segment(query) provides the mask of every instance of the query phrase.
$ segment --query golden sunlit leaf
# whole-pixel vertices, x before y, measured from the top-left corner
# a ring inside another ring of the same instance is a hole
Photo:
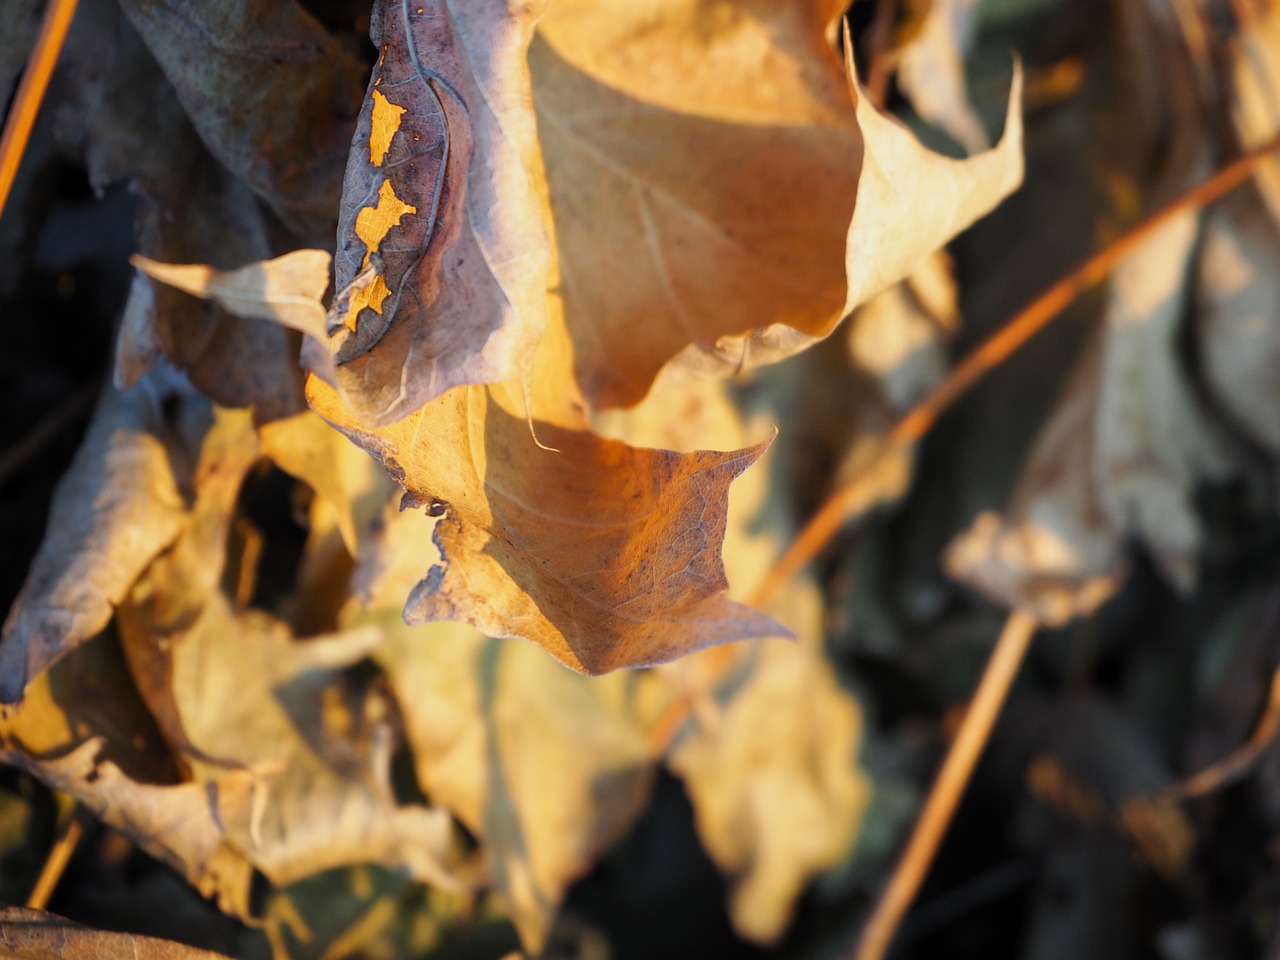
[[[559,287],[574,345],[576,377],[589,402],[599,407],[632,405],[642,398],[661,369],[688,349],[677,365],[699,364],[718,339],[780,324],[812,337],[825,336],[840,319],[846,286],[841,253],[854,205],[861,146],[839,59],[827,38],[831,4],[677,0],[620,6],[597,0],[557,0],[546,14],[529,54],[560,267]],[[729,351],[727,370],[740,364],[742,353]]]
[[[735,931],[745,939],[762,944],[776,942],[787,927],[798,898],[814,875],[843,863],[853,847],[870,794],[869,777],[857,764],[864,723],[859,705],[839,683],[822,650],[823,624],[822,597],[814,579],[798,577],[767,611],[795,630],[799,640],[763,639],[740,645],[736,650],[703,650],[665,669],[671,688],[695,699],[688,728],[666,755],[669,768],[685,781],[702,844],[730,883],[729,912]],[[600,418],[609,433],[637,442],[688,448],[706,444],[730,446],[744,442],[748,431],[722,383],[704,381],[679,394],[651,395],[637,407]],[[725,540],[726,567],[739,595],[745,595],[766,574],[779,548],[778,531],[790,529],[785,496],[769,481],[778,475],[764,462],[733,486]],[[716,677],[716,661],[727,678],[722,690],[700,688],[701,677]]]
[[[785,634],[773,621],[724,597],[727,582],[720,556],[728,485],[765,450],[766,443],[727,453],[703,451],[687,454],[634,448],[587,432],[538,423],[538,435],[556,449],[537,447],[523,418],[511,413],[519,400],[498,390],[476,387],[453,390],[404,419],[377,430],[364,429],[322,380],[310,378],[307,397],[315,410],[376,457],[408,492],[403,505],[439,517],[433,536],[440,558],[426,556],[421,578],[404,611],[410,622],[463,619],[489,635],[531,639],[574,670],[595,674],[666,661],[697,648],[746,637]]]
[[[459,623],[412,627],[388,622],[388,643],[377,653],[401,705],[422,791],[453,811],[485,845],[490,883],[500,892],[530,954],[539,952],[569,884],[584,875],[605,849],[633,824],[647,804],[655,760],[646,746],[641,718],[633,714],[638,686],[656,681],[653,676],[617,674],[607,678],[586,678],[569,673],[532,646],[520,641],[490,639]]]
[[[897,120],[880,112],[858,87],[851,55],[848,64],[850,89],[857,102],[857,118],[865,143],[854,214],[848,232],[846,255],[848,282],[846,312],[907,276],[932,253],[993,208],[1022,183],[1023,171],[1021,99],[1022,67],[1016,62],[1002,138],[994,148],[964,160],[949,159],[928,150]]]

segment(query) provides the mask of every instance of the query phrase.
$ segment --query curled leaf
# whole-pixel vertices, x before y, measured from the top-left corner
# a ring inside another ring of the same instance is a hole
[[[340,184],[342,153],[358,103],[362,65],[301,6],[291,0],[253,0],[228,6],[219,0],[126,0],[120,5],[159,63],[205,145],[222,165],[239,177],[303,235],[321,242],[331,235]]]
[[[485,844],[490,883],[500,893],[529,953],[540,951],[569,884],[586,873],[600,855],[642,814],[655,770],[639,717],[632,716],[637,685],[658,679],[651,675],[617,674],[607,678],[586,678],[570,673],[522,641],[489,639],[460,623],[410,627],[401,623],[387,626],[388,642],[377,654],[400,703],[420,785],[426,793],[451,810]]]
[[[901,123],[879,111],[859,88],[851,56],[852,44],[846,43],[847,67],[851,94],[857,105],[857,120],[864,139],[864,151],[853,218],[848,231],[846,258],[848,285],[845,312],[907,276],[931,254],[994,207],[1021,184],[1023,174],[1021,99],[1022,72],[1020,63],[1016,63],[1002,138],[993,149],[959,161],[928,151]]]
[[[1029,457],[1006,513],[985,513],[947,550],[946,569],[1004,603],[1032,611],[1042,622],[1058,624],[1090,612],[1116,590],[1126,570],[1126,546],[1132,537],[1140,541],[1175,585],[1185,591],[1193,586],[1202,532],[1191,496],[1197,478],[1223,470],[1223,451],[1180,366],[1176,338],[1186,299],[1186,279],[1196,243],[1198,216],[1188,212],[1156,233],[1116,269],[1107,306],[1106,327],[1087,351]]]
[[[845,291],[841,250],[853,208],[861,148],[838,57],[828,39],[833,4],[687,0],[620,6],[598,0],[556,0],[543,20],[529,57],[560,265],[558,284],[573,339],[576,377],[589,402],[596,407],[629,406],[641,400],[664,365],[701,365],[718,340],[777,325],[812,338],[827,335],[839,320]],[[730,348],[725,366],[732,371],[744,357]]]
[[[380,52],[358,122],[344,184],[335,269],[337,295],[328,321],[343,399],[363,421],[376,425],[405,416],[453,386],[525,379],[544,326],[549,251],[540,202],[535,191],[536,141],[525,52],[545,0],[531,3],[497,0],[467,3],[465,11],[450,3],[379,0],[373,11],[371,35]]]
[[[363,426],[321,380],[308,380],[308,398],[314,409],[378,459],[408,491],[402,507],[425,510],[440,519],[432,536],[440,554],[411,595],[404,614],[409,621],[465,620],[489,635],[531,639],[574,670],[595,674],[670,660],[697,648],[746,637],[785,634],[773,621],[724,597],[727,582],[720,556],[729,483],[761,454],[768,443],[726,453],[702,451],[689,454],[635,448],[582,431],[538,423],[538,433],[554,450],[535,445],[510,393],[478,387],[455,389],[403,419],[374,431]]]
[[[174,453],[161,410],[161,401],[152,379],[128,391],[107,390],[73,465],[58,485],[51,507],[50,527],[34,560],[29,576],[0,633],[0,702],[16,702],[29,681],[69,652],[104,629],[129,588],[153,557],[176,539],[184,525],[185,503],[170,463]]]
[[[149,277],[197,297],[214,300],[235,316],[269,320],[324,341],[325,333],[324,312],[320,299],[328,285],[328,271],[331,258],[327,251],[302,249],[271,260],[255,263],[231,271],[220,271],[203,264],[184,265],[161,263],[139,255],[132,257],[130,262]]]

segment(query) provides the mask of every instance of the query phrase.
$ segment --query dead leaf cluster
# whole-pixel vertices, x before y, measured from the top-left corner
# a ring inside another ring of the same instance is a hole
[[[974,637],[990,638],[988,610],[941,579],[939,555],[952,579],[1053,626],[1094,621],[1143,555],[1181,598],[1194,598],[1215,529],[1194,498],[1205,486],[1237,481],[1261,489],[1276,452],[1275,169],[1212,210],[1187,212],[1120,265],[1088,317],[1073,371],[1030,448],[1007,506],[936,452],[898,452],[864,480],[855,514],[906,502],[757,610],[749,600],[807,513],[875,456],[888,425],[945,376],[950,347],[981,312],[980,232],[952,257],[942,249],[1016,190],[1024,179],[1023,67],[1003,53],[982,87],[969,82],[996,13],[968,0],[905,3],[887,40],[841,34],[842,0],[660,0],[622,5],[595,0],[377,0],[371,3],[82,0],[47,112],[46,158],[57,150],[82,165],[94,190],[131,196],[135,244],[106,385],[77,454],[53,492],[47,530],[0,634],[0,760],[57,791],[237,918],[277,957],[419,956],[499,918],[529,954],[589,953],[598,936],[579,901],[680,785],[736,937],[767,948],[786,938],[806,890],[848,906],[875,883],[936,740],[897,717],[896,686],[917,684],[944,709],[965,697]],[[1117,165],[1089,188],[1112,232],[1275,131],[1276,15],[1263,11],[1226,38],[1193,36],[1171,6],[1153,3],[1117,14],[1116,36],[1135,46]],[[1038,703],[1035,722],[996,736],[1029,757],[1030,817],[1116,833],[1172,884],[1194,859],[1195,826],[1180,809],[1148,801],[1173,779],[1139,721],[1098,697]],[[52,916],[11,911],[0,937],[19,956],[199,953],[72,927]],[[0,86],[20,67],[35,21],[28,2],[0,8],[21,30],[0,39]],[[887,111],[860,82],[854,50],[866,50],[914,110]],[[1054,848],[1054,868],[1092,873],[1084,846]],[[1054,904],[1031,905],[1033,943],[1052,941]],[[854,670],[870,662],[892,677],[882,688]],[[1012,473],[1017,444],[988,467]]]

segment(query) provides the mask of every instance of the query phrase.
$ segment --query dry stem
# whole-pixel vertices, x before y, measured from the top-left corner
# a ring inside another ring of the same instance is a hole
[[[32,54],[16,94],[0,140],[0,214],[2,214],[12,187],[33,126],[64,41],[77,4],[77,0],[50,0]]]
[[[865,466],[834,491],[796,537],[752,597],[751,604],[766,607],[797,572],[805,567],[826,546],[844,523],[851,507],[862,501],[864,492],[861,488],[887,456],[919,441],[943,413],[980,378],[1004,361],[1058,316],[1080,293],[1104,279],[1116,264],[1175,216],[1213,202],[1244,181],[1260,161],[1280,149],[1280,136],[1230,163],[1103,247],[1047,289],[952,369],[948,376],[892,427]]]
[[[77,809],[73,807],[68,812],[55,843],[51,848],[40,874],[26,902],[26,906],[31,909],[42,910],[46,907],[71,857],[83,834],[83,826]]]
[[[990,657],[974,696],[917,821],[903,853],[874,911],[863,930],[853,960],[879,960],[885,955],[892,938],[924,879],[979,757],[984,748],[995,720],[1037,628],[1037,621],[1027,613],[1014,611],[1008,617]]]

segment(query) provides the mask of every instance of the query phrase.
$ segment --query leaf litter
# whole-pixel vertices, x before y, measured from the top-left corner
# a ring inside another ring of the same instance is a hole
[[[1150,113],[1101,133],[1112,167],[1082,151],[1083,185],[1107,222],[1065,219],[1083,245],[1230,157],[1207,119],[1206,88],[1219,83],[1242,146],[1270,135],[1271,14],[1245,16],[1209,58],[1183,64],[1186,16],[1129,11],[1109,30],[1142,54],[1130,65],[1061,4],[913,3],[888,47],[900,92],[970,156],[941,155],[860,90],[855,62],[864,34],[837,36],[843,3],[668,0],[616,9],[594,0],[473,3],[277,4],[112,4],[84,0],[49,109],[61,147],[95,190],[133,191],[138,271],[105,310],[119,312],[114,378],[51,504],[49,527],[0,639],[1,758],[61,793],[246,923],[246,956],[420,955],[449,936],[480,944],[489,917],[505,917],[531,955],[607,941],[624,957],[628,921],[591,907],[591,890],[645,896],[618,853],[674,782],[723,889],[705,905],[743,941],[818,956],[813,915],[851,942],[896,819],[876,811],[939,738],[993,619],[981,600],[938,577],[939,544],[972,523],[945,555],[953,577],[1055,626],[1075,653],[1043,654],[1050,695],[1021,701],[1035,717],[1064,717],[1030,763],[1018,827],[987,841],[990,855],[1043,855],[1099,887],[1186,886],[1201,843],[1236,827],[1145,803],[1170,779],[1188,734],[1151,727],[1138,668],[1155,660],[1123,646],[1154,593],[1203,621],[1232,606],[1231,569],[1274,578],[1274,525],[1265,492],[1274,449],[1271,172],[1210,211],[1187,214],[1119,267],[1104,298],[1079,308],[1092,327],[1080,356],[1064,350],[1026,405],[1046,407],[1052,381],[1074,368],[1004,512],[964,510],[1002,499],[955,469],[957,441],[981,410],[996,430],[1008,412],[976,401],[920,453],[896,457],[858,505],[859,529],[760,611],[747,601],[809,511],[871,455],[889,423],[945,375],[949,344],[968,335],[975,273],[1017,271],[1037,246],[1009,228],[1026,208],[1052,220],[1063,201],[1042,176],[945,257],[938,251],[1019,188],[1025,156],[1058,139],[1074,150],[1108,70],[1134,72]],[[1028,91],[1067,47],[1095,91],[1023,122],[1022,65],[1009,66],[1007,34],[1025,59]],[[34,950],[153,948],[42,916],[13,915]],[[1126,917],[1125,938],[1223,937],[1213,892],[1174,926]],[[1036,896],[1020,957],[1049,956],[1061,915]],[[1234,488],[1256,532],[1245,544],[1206,503]],[[1119,658],[1133,674],[1120,688],[1067,697],[1054,684],[1094,679]],[[848,581],[855,556],[886,572],[888,593],[866,598]],[[1097,899],[1072,935],[1095,943],[1109,907]],[[1092,830],[1090,856],[1067,857],[1061,834]],[[1119,843],[1143,850],[1151,876],[1108,855]],[[1208,654],[1180,640],[1167,655],[1200,664]],[[1167,161],[1135,174],[1132,144]],[[1009,797],[1023,774],[986,773]],[[1027,743],[997,729],[996,757]]]

